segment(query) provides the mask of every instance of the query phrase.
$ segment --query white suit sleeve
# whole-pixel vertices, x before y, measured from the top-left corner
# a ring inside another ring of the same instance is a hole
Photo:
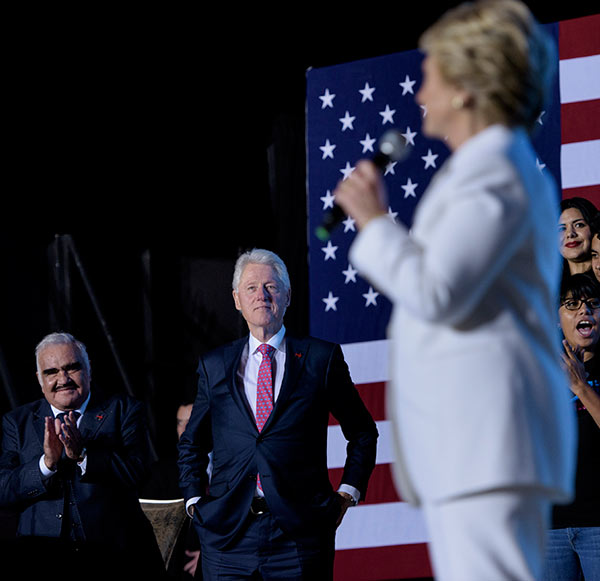
[[[477,303],[522,242],[526,229],[526,198],[520,184],[514,180],[508,182],[505,171],[497,182],[478,183],[472,176],[470,182],[462,187],[452,184],[458,190],[449,203],[443,204],[431,232],[420,242],[411,236],[405,226],[394,223],[385,215],[370,221],[357,237],[350,251],[351,262],[376,287],[395,303],[400,303],[415,317],[430,321],[451,324],[467,315]]]

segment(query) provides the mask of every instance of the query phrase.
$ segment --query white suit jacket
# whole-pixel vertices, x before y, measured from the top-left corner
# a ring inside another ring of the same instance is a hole
[[[369,222],[356,238],[351,249],[350,260],[369,281],[392,300],[394,307],[389,333],[392,340],[390,378],[387,396],[388,417],[392,420],[396,447],[395,478],[403,498],[415,504],[498,488],[521,486],[546,489],[552,498],[565,501],[572,495],[576,443],[575,420],[566,379],[559,365],[560,338],[557,317],[561,261],[557,244],[558,198],[553,184],[536,168],[535,157],[526,132],[495,125],[478,134],[456,150],[439,171],[417,207],[411,231],[383,216]]]

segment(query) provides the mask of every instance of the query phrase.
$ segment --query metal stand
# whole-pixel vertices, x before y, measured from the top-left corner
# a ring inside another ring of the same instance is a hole
[[[53,297],[51,301],[50,314],[51,321],[56,328],[70,328],[72,311],[70,276],[70,258],[72,258],[78,270],[94,311],[99,322],[126,390],[129,395],[134,396],[132,387],[117,350],[113,339],[79,255],[71,235],[56,235],[54,242],[50,248],[50,256],[53,261],[52,268],[54,287]]]
[[[55,328],[70,328],[72,319],[71,286],[71,259],[78,271],[98,321],[101,327],[126,390],[129,395],[135,397],[133,389],[107,324],[72,237],[68,235],[56,235],[53,243],[49,249],[50,262],[53,285],[50,304],[50,320]],[[146,356],[146,367],[150,389],[154,390],[154,382],[151,366],[153,355],[153,345],[150,298],[150,267],[149,252],[145,252],[142,256],[142,264],[144,271],[144,291],[143,302],[145,318]],[[155,424],[152,413],[148,413],[148,420],[151,433],[155,433]],[[151,437],[148,438],[153,458],[158,459]]]

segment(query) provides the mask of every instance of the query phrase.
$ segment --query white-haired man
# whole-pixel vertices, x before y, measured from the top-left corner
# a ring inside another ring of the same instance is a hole
[[[233,301],[248,325],[249,335],[200,357],[198,392],[187,428],[179,442],[180,485],[193,516],[202,547],[202,569],[205,580],[226,578],[247,579],[332,579],[335,531],[348,507],[364,497],[369,478],[375,463],[377,429],[353,384],[339,345],[308,337],[298,338],[288,334],[282,322],[292,294],[285,264],[271,251],[256,249],[240,256],[236,265],[233,282]],[[329,413],[338,419],[348,443],[346,461],[339,489],[335,492],[328,478],[327,439]],[[212,451],[212,475],[209,487],[206,469]]]
[[[0,459],[0,505],[19,510],[18,541],[8,544],[7,556],[18,561],[19,571],[52,574],[63,570],[66,563],[84,575],[151,573],[159,578],[164,566],[151,525],[141,510],[137,490],[149,467],[149,449],[143,409],[140,402],[122,394],[104,398],[98,389],[91,389],[91,369],[85,346],[68,333],[52,333],[44,338],[36,347],[37,375],[44,397],[7,413],[2,422],[2,455]]]

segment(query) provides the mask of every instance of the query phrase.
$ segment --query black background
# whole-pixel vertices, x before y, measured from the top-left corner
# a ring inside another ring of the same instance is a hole
[[[271,248],[287,262],[294,290],[285,325],[296,332],[308,332],[304,119],[305,70],[415,48],[419,34],[455,1],[438,6],[423,2],[405,11],[403,4],[373,3],[351,9],[346,5],[328,8],[296,5],[267,10],[210,7],[178,12],[176,8],[122,12],[58,12],[20,14],[7,19],[8,34],[3,85],[3,191],[0,213],[0,345],[4,363],[0,407],[2,413],[10,409],[9,387],[18,405],[39,397],[33,353],[36,343],[53,328],[50,249],[57,235],[71,235],[133,394],[147,402],[155,446],[160,456],[174,453],[174,420],[177,403],[193,395],[195,364],[199,352],[238,336],[245,331],[230,298],[232,264],[240,251],[255,246]],[[72,323],[68,329],[89,346],[93,383],[110,392],[127,390],[78,269],[71,263]],[[553,3],[533,1],[528,3],[541,22],[554,22],[593,13],[588,2]],[[142,269],[142,256],[148,258],[149,272]]]

